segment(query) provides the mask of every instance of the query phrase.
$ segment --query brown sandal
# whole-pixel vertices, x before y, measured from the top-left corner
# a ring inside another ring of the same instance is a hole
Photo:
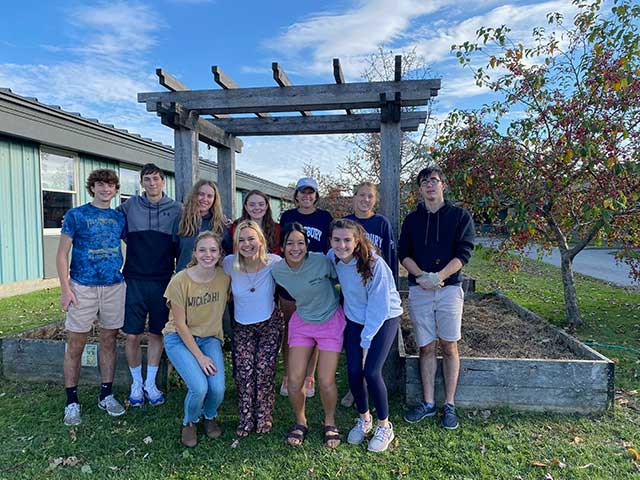
[[[300,424],[296,424],[292,427],[291,427],[287,434],[287,443],[292,446],[296,447],[302,445],[305,439],[308,432],[308,427],[304,425]],[[294,443],[291,442],[294,441]]]
[[[324,437],[323,442],[324,446],[328,448],[335,448],[339,446],[341,441],[342,436],[341,436],[340,432],[336,426],[332,425],[323,425],[322,428]],[[332,441],[337,441],[337,443],[333,445],[328,444]]]

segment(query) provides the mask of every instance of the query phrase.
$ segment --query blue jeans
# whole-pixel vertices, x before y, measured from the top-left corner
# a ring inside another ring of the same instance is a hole
[[[184,417],[183,424],[186,425],[190,422],[196,423],[203,414],[206,420],[216,418],[218,408],[223,401],[225,389],[224,360],[220,341],[214,337],[200,337],[194,336],[194,340],[204,355],[210,357],[217,369],[217,374],[208,376],[204,373],[195,357],[189,350],[177,333],[169,333],[164,336],[165,350],[169,359],[174,367],[186,384],[188,389],[184,402]]]

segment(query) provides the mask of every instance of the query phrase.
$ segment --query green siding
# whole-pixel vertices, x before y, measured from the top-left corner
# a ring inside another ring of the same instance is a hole
[[[0,284],[43,278],[42,212],[41,207],[39,151],[37,145],[0,136],[0,206]]]
[[[171,198],[175,199],[175,179],[173,174],[170,174],[165,172],[165,186],[164,190],[167,195]]]
[[[86,180],[91,172],[97,169],[107,168],[119,172],[119,163],[96,157],[81,155],[79,156],[78,167],[78,179],[79,183],[77,187],[78,197],[78,202],[76,206],[79,206],[92,201],[92,198],[87,191],[85,187]],[[119,203],[119,194],[112,200],[111,205],[114,209]]]

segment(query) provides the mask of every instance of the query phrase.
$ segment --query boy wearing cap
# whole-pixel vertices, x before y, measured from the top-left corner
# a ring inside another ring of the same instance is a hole
[[[298,208],[288,210],[282,213],[280,220],[280,224],[283,231],[289,223],[298,222],[304,226],[309,241],[308,246],[308,252],[328,253],[329,245],[329,227],[333,219],[332,215],[328,211],[317,208],[316,205],[319,199],[317,181],[311,177],[303,177],[297,181],[293,199]],[[296,307],[295,300],[283,289],[279,289],[280,295],[280,305],[284,314],[285,326],[284,338],[287,339],[288,322]],[[311,397],[315,394],[314,377],[318,356],[317,348],[309,361],[305,381],[305,391],[307,397]],[[285,370],[285,375],[280,390],[280,395],[287,396],[288,346],[286,340],[283,344],[283,358]]]

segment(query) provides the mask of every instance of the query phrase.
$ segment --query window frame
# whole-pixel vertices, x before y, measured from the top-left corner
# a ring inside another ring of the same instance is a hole
[[[79,195],[78,186],[79,188],[79,155],[75,152],[48,146],[41,146],[39,154],[40,158],[40,197],[42,221],[43,228],[42,229],[44,236],[57,236],[61,235],[61,228],[48,228],[44,227],[44,215],[45,211],[44,200],[44,192],[66,193],[71,194],[72,208],[77,206]],[[68,190],[44,188],[42,180],[44,157],[46,154],[70,158],[73,163],[73,184],[74,190]]]

